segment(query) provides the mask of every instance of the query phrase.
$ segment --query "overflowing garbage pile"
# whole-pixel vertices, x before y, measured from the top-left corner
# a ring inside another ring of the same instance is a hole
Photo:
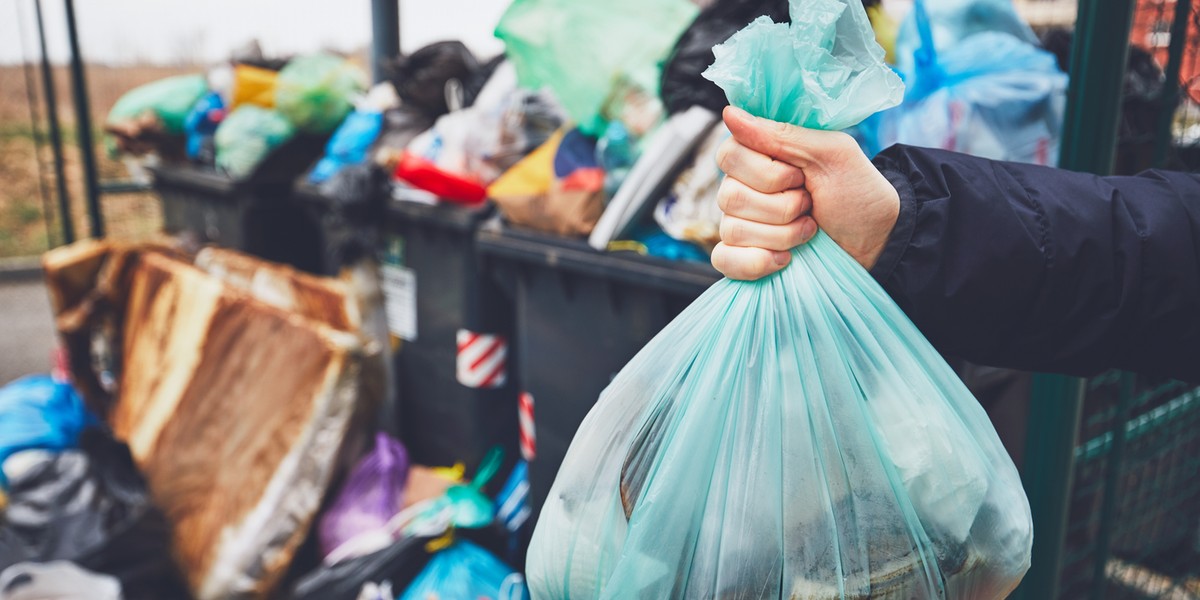
[[[285,61],[266,61],[255,44],[236,53],[229,63],[202,74],[176,76],[153,82],[127,92],[111,109],[105,124],[112,151],[143,160],[126,164],[147,164],[189,162],[218,170],[235,178],[250,177],[270,155],[297,161],[295,154],[312,154],[304,147],[315,146],[317,153],[334,128],[354,109],[352,102],[365,87],[365,76],[361,69],[341,58],[322,53],[301,56]]]
[[[43,263],[63,350],[54,375],[28,377],[0,388],[0,455],[5,506],[0,523],[0,596],[15,598],[389,598],[426,598],[429,590],[469,589],[474,597],[523,598],[523,577],[493,553],[511,554],[514,547],[496,515],[505,512],[482,489],[503,474],[510,479],[501,497],[520,507],[522,473],[502,474],[500,450],[493,451],[468,481],[463,470],[410,465],[404,446],[381,428],[379,410],[385,396],[383,353],[365,325],[379,309],[377,296],[351,280],[316,277],[232,251],[209,247],[193,255],[168,241],[134,244],[85,240],[47,253]]]

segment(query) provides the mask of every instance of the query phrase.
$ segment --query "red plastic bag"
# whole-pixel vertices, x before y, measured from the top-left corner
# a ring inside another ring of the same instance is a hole
[[[432,162],[404,150],[397,161],[394,171],[394,176],[417,188],[430,192],[442,200],[469,205],[476,205],[486,201],[487,191],[484,185],[471,179],[441,170]]]

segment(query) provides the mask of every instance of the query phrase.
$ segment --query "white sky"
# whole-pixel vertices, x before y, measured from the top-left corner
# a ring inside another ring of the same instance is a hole
[[[257,38],[268,55],[295,53],[327,48],[349,51],[371,43],[370,0],[76,0],[75,4],[82,52],[87,60],[112,63],[143,62],[174,62],[186,56],[208,63],[224,60],[231,50]],[[510,0],[401,0],[401,42],[403,51],[411,51],[433,41],[459,39],[484,58],[500,52],[504,47],[491,33]],[[32,0],[0,0],[0,63],[22,62],[21,23],[25,23],[25,52],[32,59],[38,58]],[[63,0],[42,0],[51,58],[64,63],[68,56]]]

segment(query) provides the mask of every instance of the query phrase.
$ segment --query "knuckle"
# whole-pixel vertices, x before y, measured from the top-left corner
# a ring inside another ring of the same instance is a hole
[[[720,228],[721,239],[727,244],[737,246],[743,243],[744,233],[745,229],[743,224],[738,220],[726,217],[722,217]]]
[[[716,154],[717,165],[721,171],[728,174],[736,165],[736,155],[738,151],[738,146],[736,140],[729,138],[724,141],[719,147]]]
[[[718,206],[724,214],[737,214],[744,210],[744,204],[743,193],[739,184],[734,178],[726,177],[719,187],[717,198]]]
[[[799,190],[793,190],[783,194],[780,204],[780,224],[791,223],[800,217],[803,211],[804,206],[803,197],[803,191]]]

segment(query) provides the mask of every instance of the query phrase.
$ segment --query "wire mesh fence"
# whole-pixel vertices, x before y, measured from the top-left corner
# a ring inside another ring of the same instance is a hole
[[[1189,600],[1200,598],[1200,476],[1200,390],[1178,382],[1150,380],[1119,373],[1109,373],[1089,381],[1076,459],[1060,592],[1060,598],[1148,599],[1153,598]]]

